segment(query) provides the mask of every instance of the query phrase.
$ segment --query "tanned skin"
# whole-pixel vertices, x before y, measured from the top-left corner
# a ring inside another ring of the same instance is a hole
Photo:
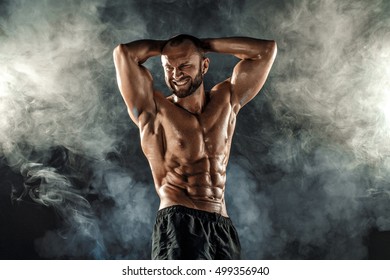
[[[276,42],[244,37],[200,39],[202,48],[199,50],[191,40],[185,39],[179,44],[172,44],[168,41],[150,40],[140,40],[117,46],[114,51],[114,56],[118,85],[131,118],[139,128],[140,132],[142,149],[150,164],[156,190],[160,200],[160,209],[175,205],[180,205],[199,210],[218,213],[226,217],[228,216],[224,197],[226,178],[226,172],[237,115],[241,108],[256,96],[265,82],[276,56]],[[215,86],[207,94],[204,88],[203,76],[208,72],[210,60],[202,55],[209,52],[234,55],[240,60],[235,66],[230,77]],[[160,56],[164,70],[166,83],[173,93],[170,97],[166,97],[154,87],[151,73],[142,64],[152,56]]]

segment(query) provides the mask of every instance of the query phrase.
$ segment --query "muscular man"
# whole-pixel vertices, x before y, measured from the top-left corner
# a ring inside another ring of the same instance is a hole
[[[118,85],[131,118],[138,127],[140,131],[142,149],[150,164],[156,190],[161,202],[153,232],[152,259],[240,259],[240,245],[237,233],[228,215],[224,198],[227,166],[237,114],[243,106],[256,96],[265,82],[276,55],[276,42],[244,37],[201,39],[188,35],[180,35],[167,40],[140,40],[120,45],[114,49],[114,56]],[[240,60],[234,68],[231,76],[208,91],[204,89],[203,78],[209,68],[210,59],[204,56],[208,52],[212,52],[234,55]],[[160,56],[165,75],[165,82],[173,94],[167,97],[154,88],[152,75],[142,64],[152,56]]]

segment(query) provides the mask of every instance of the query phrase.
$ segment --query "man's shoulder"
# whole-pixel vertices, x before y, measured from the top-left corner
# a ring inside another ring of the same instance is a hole
[[[209,98],[211,99],[218,98],[218,99],[224,96],[225,97],[230,97],[231,89],[231,87],[230,78],[222,82],[217,84],[210,90],[209,94]]]
[[[175,109],[174,103],[174,97],[173,95],[165,96],[162,92],[158,91],[154,91],[154,98],[157,111],[157,114],[165,112],[174,110]]]
[[[216,94],[222,92],[230,92],[231,88],[231,85],[230,78],[227,79],[215,85],[210,91],[210,95]]]

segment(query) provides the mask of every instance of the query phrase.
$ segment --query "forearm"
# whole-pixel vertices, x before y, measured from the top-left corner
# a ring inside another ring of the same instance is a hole
[[[276,50],[276,43],[271,40],[265,40],[246,37],[228,37],[226,38],[212,38],[202,39],[203,47],[205,52],[213,52],[217,53],[230,54],[235,56],[241,59],[256,59],[263,58],[267,56],[271,56]]]
[[[123,54],[127,56],[127,58],[131,59],[138,64],[141,64],[151,57],[161,55],[161,50],[164,45],[167,41],[159,40],[138,40],[136,41],[130,42],[126,44],[121,44],[114,50],[114,54],[119,53]]]

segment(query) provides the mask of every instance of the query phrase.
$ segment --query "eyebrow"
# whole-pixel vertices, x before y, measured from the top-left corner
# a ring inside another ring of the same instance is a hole
[[[185,65],[191,64],[191,62],[190,61],[186,61],[184,62],[180,64],[179,63],[179,67]],[[166,62],[162,65],[165,66],[171,66],[171,64],[167,62]]]

